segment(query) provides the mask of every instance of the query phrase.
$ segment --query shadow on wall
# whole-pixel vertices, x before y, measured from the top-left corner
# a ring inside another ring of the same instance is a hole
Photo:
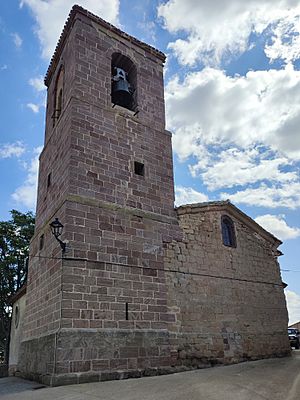
[[[1,364],[0,362],[0,378],[7,377],[8,375],[8,365],[6,364]]]

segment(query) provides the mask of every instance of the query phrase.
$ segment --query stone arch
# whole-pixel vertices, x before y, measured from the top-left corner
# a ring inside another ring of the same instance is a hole
[[[137,69],[135,65],[132,60],[128,57],[120,53],[116,52],[111,55],[111,74],[112,78],[111,93],[111,97],[113,105],[119,105],[135,112],[137,108]]]

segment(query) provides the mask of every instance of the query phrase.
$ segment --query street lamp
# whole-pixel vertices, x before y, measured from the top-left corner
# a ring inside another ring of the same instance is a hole
[[[59,239],[59,236],[61,236],[64,225],[63,227],[62,223],[57,219],[59,218],[55,218],[55,220],[50,223],[51,231],[54,236],[59,243],[62,249],[63,254],[64,253],[66,249],[66,243]]]

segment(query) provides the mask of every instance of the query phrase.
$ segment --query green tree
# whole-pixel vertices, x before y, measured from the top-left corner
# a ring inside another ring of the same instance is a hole
[[[11,314],[10,297],[25,283],[27,276],[27,268],[29,253],[29,244],[34,232],[34,226],[35,220],[32,212],[22,213],[16,210],[11,210],[11,220],[7,221],[0,221],[0,351],[4,357],[4,360],[7,361]]]

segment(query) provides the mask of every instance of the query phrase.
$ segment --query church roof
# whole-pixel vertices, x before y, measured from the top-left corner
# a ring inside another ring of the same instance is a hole
[[[74,5],[71,10],[62,32],[59,39],[53,55],[51,59],[50,64],[46,73],[44,81],[46,86],[48,86],[50,82],[53,73],[56,67],[68,34],[72,27],[74,21],[77,14],[81,14],[105,28],[118,35],[122,37],[128,41],[138,46],[148,52],[152,54],[163,62],[165,61],[166,57],[164,53],[149,45],[126,33],[121,30],[108,22],[85,9],[78,5]]]
[[[20,298],[24,295],[26,294],[27,289],[27,285],[25,282],[14,295],[11,296],[9,300],[10,304],[13,304]]]

